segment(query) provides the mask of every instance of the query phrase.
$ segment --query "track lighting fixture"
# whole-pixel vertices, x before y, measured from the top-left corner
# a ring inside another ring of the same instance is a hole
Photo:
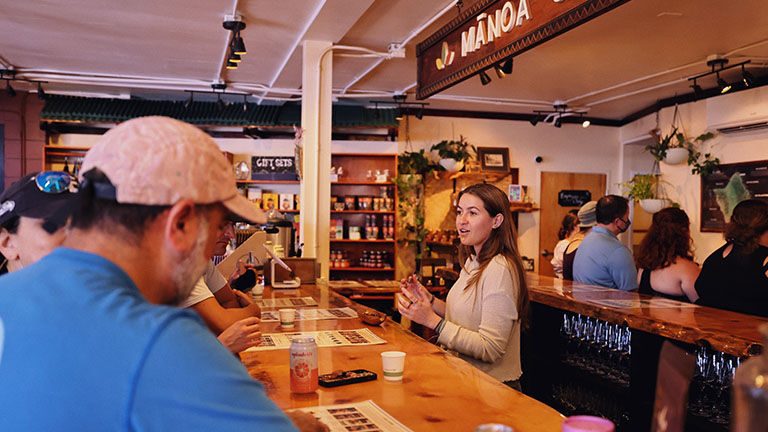
[[[501,69],[504,74],[508,75],[512,73],[513,67],[513,57],[510,57],[502,64]]]
[[[731,90],[732,86],[719,76],[719,73],[717,73],[717,84],[720,89],[720,93],[723,94]]]
[[[745,67],[742,63],[742,81],[745,87],[749,87],[753,85],[754,83],[754,79],[753,75],[749,72],[745,70]]]
[[[241,63],[241,56],[246,54],[246,49],[240,33],[246,26],[244,22],[240,20],[240,16],[235,15],[232,20],[223,21],[223,27],[228,30],[232,31],[233,33],[229,46],[229,54],[226,66],[227,69],[237,69],[238,63]]]
[[[45,94],[42,88],[41,84],[48,82],[44,81],[31,80],[23,78],[16,77],[16,71],[8,69],[0,69],[0,80],[6,80],[6,94],[10,97],[14,97],[17,95],[17,91],[10,82],[15,81],[26,82],[33,85],[37,83],[37,92],[38,96],[42,101],[45,97]]]
[[[583,128],[589,127],[591,123],[589,120],[584,117],[587,111],[581,111],[568,109],[567,105],[563,101],[557,100],[553,106],[554,110],[534,110],[535,115],[529,120],[532,126],[536,126],[541,121],[547,124],[552,124],[554,127],[561,128],[565,117],[574,116],[579,116],[578,120],[581,124]],[[574,123],[577,121],[572,121],[569,123]]]
[[[496,64],[495,66],[494,64],[494,70],[498,78],[501,79],[505,77],[506,75],[503,71],[501,66],[500,64]]]
[[[490,83],[491,81],[491,79],[486,72],[487,71],[481,71],[480,73],[480,77],[482,85],[484,86]]]
[[[424,107],[429,104],[421,102],[406,102],[407,95],[402,93],[393,94],[393,102],[395,105],[395,120],[401,121],[405,115],[414,115],[417,119],[422,120],[424,113]],[[377,115],[378,111],[375,111],[373,115]],[[378,103],[374,104],[378,107]]]
[[[748,60],[728,66],[726,66],[728,59],[718,55],[708,56],[706,64],[712,69],[710,71],[688,78],[689,81],[693,81],[692,88],[694,92],[694,97],[698,100],[704,96],[704,90],[698,84],[697,80],[715,74],[717,87],[721,95],[733,89],[733,84],[726,81],[719,73],[729,69],[741,66],[742,72],[742,81],[744,87],[748,87],[752,85],[754,81],[754,77],[749,72],[745,70],[745,65],[752,61]]]

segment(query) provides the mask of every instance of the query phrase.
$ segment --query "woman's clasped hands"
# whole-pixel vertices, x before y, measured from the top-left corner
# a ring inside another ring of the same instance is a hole
[[[418,280],[417,275],[411,275],[401,281],[400,287],[402,295],[397,297],[397,307],[401,315],[417,323],[428,327],[434,329],[441,320],[441,317],[433,310],[432,305],[433,296],[428,291]]]

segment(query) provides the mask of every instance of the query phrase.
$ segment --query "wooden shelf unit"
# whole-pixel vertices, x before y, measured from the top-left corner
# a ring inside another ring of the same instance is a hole
[[[46,171],[54,170],[55,171],[63,171],[66,166],[71,174],[75,172],[75,165],[82,164],[82,159],[90,148],[85,147],[61,146],[43,145],[43,162],[41,170]]]
[[[331,183],[331,194],[343,202],[345,197],[351,196],[360,197],[382,197],[382,192],[392,199],[392,209],[384,211],[362,210],[331,210],[331,219],[336,220],[341,219],[344,223],[344,235],[348,236],[349,226],[360,226],[361,236],[365,237],[365,222],[367,217],[374,216],[379,227],[379,238],[375,240],[362,239],[358,240],[342,239],[329,239],[331,249],[344,252],[350,261],[351,266],[330,268],[331,279],[343,280],[348,279],[371,280],[382,279],[393,280],[396,274],[397,232],[395,213],[397,202],[397,191],[394,181],[379,182],[371,181],[367,176],[369,170],[374,175],[378,169],[381,174],[388,170],[390,177],[397,174],[397,154],[338,153],[331,156],[333,167],[342,167],[344,173],[338,181]],[[356,265],[363,256],[363,251],[382,252],[389,254],[387,261],[391,267],[383,268],[371,268]],[[393,239],[383,239],[384,217],[392,217],[395,225]],[[332,230],[336,227],[332,225]]]

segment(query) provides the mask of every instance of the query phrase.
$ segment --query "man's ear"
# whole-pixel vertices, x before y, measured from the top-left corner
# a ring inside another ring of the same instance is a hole
[[[16,246],[16,238],[11,234],[4,228],[0,228],[0,251],[3,255],[9,262],[14,261],[19,259],[19,254],[18,250]]]
[[[199,216],[195,209],[195,204],[190,200],[182,200],[174,205],[169,209],[167,218],[163,222],[163,236],[169,243],[172,248],[178,251],[186,251],[193,247],[197,238],[197,227],[199,224]]]
[[[497,228],[501,225],[504,220],[504,217],[502,213],[500,213],[493,217],[492,226],[493,229]]]

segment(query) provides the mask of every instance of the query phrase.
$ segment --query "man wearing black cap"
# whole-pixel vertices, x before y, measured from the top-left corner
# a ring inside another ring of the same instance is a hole
[[[50,171],[49,172],[29,174],[6,189],[0,196],[0,252],[5,258],[7,272],[18,270],[37,261],[62,243],[66,236],[64,227],[68,214],[66,206],[73,196],[69,191],[70,177],[66,173]]]

